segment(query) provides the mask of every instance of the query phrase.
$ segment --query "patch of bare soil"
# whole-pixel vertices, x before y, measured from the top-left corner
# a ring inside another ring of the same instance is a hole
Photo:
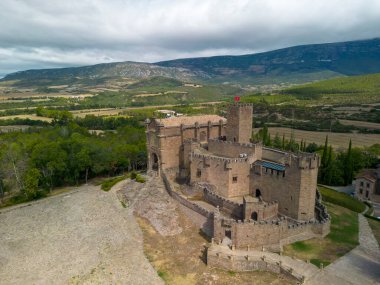
[[[182,232],[182,228],[178,222],[178,216],[176,211],[177,205],[173,199],[168,195],[161,179],[157,178],[147,177],[147,183],[142,184],[129,179],[126,180],[120,184],[116,185],[116,192],[120,200],[128,207],[129,207],[139,216],[147,219],[159,234],[163,236],[169,236],[176,235]]]
[[[163,283],[143,253],[142,236],[141,231],[131,211],[122,207],[113,193],[101,191],[99,186],[83,185],[72,192],[50,197],[37,201],[0,210],[0,284],[143,284],[159,284]]]
[[[295,281],[283,275],[278,275],[267,272],[240,272],[224,271],[206,266],[206,250],[208,241],[191,222],[185,215],[178,211],[178,219],[183,231],[177,235],[163,238],[150,224],[149,221],[143,218],[136,218],[143,232],[144,242],[144,249],[146,256],[163,280],[168,284],[188,285],[193,284],[219,284],[223,285],[234,284],[253,284],[257,285],[278,284],[296,284]]]
[[[178,284],[182,285],[193,284],[265,284],[295,284],[295,281],[283,275],[278,275],[267,272],[250,272],[240,273],[229,271],[231,272],[211,268],[206,265],[206,251],[209,241],[179,208],[177,203],[167,194],[163,184],[158,178],[148,181],[148,186],[139,188],[131,183],[126,183],[122,190],[123,196],[129,198],[123,202],[128,204],[134,208],[135,212],[138,216],[137,220],[143,233],[145,254],[162,279],[168,284]]]

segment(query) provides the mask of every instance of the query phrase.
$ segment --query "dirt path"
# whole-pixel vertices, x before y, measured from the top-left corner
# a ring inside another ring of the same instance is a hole
[[[94,186],[81,186],[79,190],[52,197],[32,203],[28,206],[16,207],[0,211],[0,283],[5,284],[164,284],[143,254],[142,234],[131,211],[122,207],[121,203],[117,200],[114,193],[107,193]]]

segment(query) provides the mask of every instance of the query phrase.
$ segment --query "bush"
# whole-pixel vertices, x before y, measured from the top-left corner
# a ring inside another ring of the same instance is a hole
[[[144,177],[141,176],[143,175],[137,174],[135,179],[137,183],[138,182],[141,183],[145,183],[145,181],[146,181]]]
[[[101,183],[101,189],[104,191],[108,192],[114,185],[123,180],[129,177],[126,175],[122,175],[124,176],[120,176],[112,178],[106,180]]]
[[[325,187],[319,186],[319,190],[322,195],[323,200],[332,203],[349,209],[355,212],[360,213],[364,211],[366,207],[365,208],[365,204],[354,198],[344,193],[341,193],[331,189]]]

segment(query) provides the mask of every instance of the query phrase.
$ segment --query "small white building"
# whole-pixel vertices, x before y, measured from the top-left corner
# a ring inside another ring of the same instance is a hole
[[[380,166],[378,166],[377,169],[365,169],[360,172],[355,178],[355,183],[354,181],[356,197],[360,200],[365,201],[371,201],[375,202],[380,203]]]

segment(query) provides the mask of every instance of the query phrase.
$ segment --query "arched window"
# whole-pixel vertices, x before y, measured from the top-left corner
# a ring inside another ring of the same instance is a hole
[[[252,212],[251,217],[252,220],[257,221],[258,216],[257,212]]]

